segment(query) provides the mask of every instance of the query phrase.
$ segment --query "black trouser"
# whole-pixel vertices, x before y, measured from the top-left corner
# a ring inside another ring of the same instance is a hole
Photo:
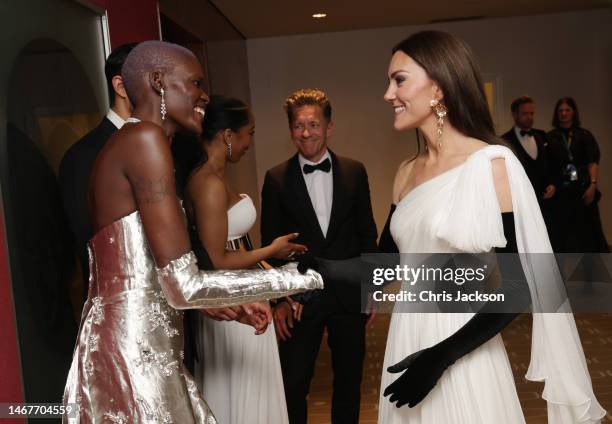
[[[321,297],[304,307],[301,321],[296,323],[291,331],[292,338],[280,342],[279,349],[286,398],[290,424],[305,424],[307,420],[307,397],[325,327],[328,332],[328,344],[331,350],[333,371],[332,424],[357,424],[359,420],[360,398],[360,387],[362,376],[363,361],[365,356],[365,315],[357,312],[347,313],[340,304],[334,294],[325,290]]]

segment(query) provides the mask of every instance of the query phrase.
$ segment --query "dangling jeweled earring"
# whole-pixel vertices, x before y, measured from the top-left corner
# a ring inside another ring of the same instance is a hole
[[[165,120],[167,112],[166,108],[165,99],[165,92],[163,88],[162,87],[160,91],[161,97],[161,102],[160,106],[161,118],[163,120]]]
[[[232,154],[232,146],[231,142],[229,142],[225,141],[225,142],[227,149],[227,159],[230,160],[231,160]]]
[[[441,148],[442,144],[442,137],[444,122],[444,118],[447,114],[448,109],[439,101],[437,99],[433,99],[430,101],[430,105],[433,111],[436,116],[436,126],[437,140],[438,148]]]

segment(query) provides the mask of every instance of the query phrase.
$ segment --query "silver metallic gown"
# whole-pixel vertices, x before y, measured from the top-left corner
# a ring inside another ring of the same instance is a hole
[[[191,376],[183,366],[183,314],[179,309],[226,306],[278,297],[310,289],[322,288],[321,276],[311,271],[301,276],[293,266],[265,271],[244,270],[228,271],[198,271],[195,256],[190,251],[161,270],[157,269],[145,236],[139,213],[135,212],[101,229],[89,242],[91,274],[88,299],[84,307],[77,341],[64,395],[64,404],[75,403],[78,409],[77,417],[64,420],[71,423],[198,423],[213,424],[217,422],[198,390]]]

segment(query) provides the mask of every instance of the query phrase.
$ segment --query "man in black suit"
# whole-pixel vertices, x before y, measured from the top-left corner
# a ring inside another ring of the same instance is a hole
[[[327,148],[327,141],[332,132],[331,106],[324,91],[306,89],[297,91],[287,98],[285,105],[288,117],[291,137],[298,151],[291,159],[267,171],[262,192],[262,245],[270,244],[276,237],[293,232],[300,233],[295,242],[306,244],[312,254],[328,259],[345,259],[376,250],[377,233],[371,207],[368,179],[364,166],[360,162],[337,156]],[[327,280],[322,294],[304,306],[300,321],[293,322],[292,306],[285,302],[278,303],[273,311],[277,335],[281,340],[279,349],[290,424],[301,424],[307,421],[307,396],[324,330],[327,329],[334,374],[332,412],[332,423],[359,423],[360,388],[365,347],[365,330],[367,315],[361,313],[360,287],[343,286]]]
[[[553,242],[555,219],[556,198],[555,197],[557,180],[551,172],[548,140],[544,131],[533,128],[535,109],[534,100],[528,96],[522,96],[511,102],[511,110],[515,125],[502,136],[511,146],[523,166],[536,194],[550,237]]]
[[[502,135],[502,138],[509,142],[525,170],[530,180],[538,198],[541,206],[544,200],[549,199],[554,196],[556,190],[553,179],[548,169],[548,156],[547,152],[548,142],[544,131],[533,128],[534,121],[535,107],[533,99],[528,96],[521,96],[513,101],[511,105],[511,111],[515,124],[509,131]]]
[[[121,128],[131,113],[132,108],[124,88],[121,71],[125,59],[136,43],[122,45],[114,50],[107,59],[105,65],[105,73],[109,98],[110,109],[99,125],[71,146],[67,151],[62,159],[59,169],[59,179],[64,208],[68,218],[70,227],[74,237],[83,275],[85,290],[88,285],[89,269],[87,247],[87,243],[93,235],[87,205],[87,196],[90,172],[96,157],[111,135]]]

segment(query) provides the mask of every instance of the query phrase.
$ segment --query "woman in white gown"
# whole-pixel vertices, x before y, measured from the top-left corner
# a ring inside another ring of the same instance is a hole
[[[238,162],[251,145],[254,132],[254,120],[249,108],[241,100],[220,96],[211,96],[203,124],[202,160],[189,177],[186,189],[186,204],[191,223],[192,244],[196,253],[204,247],[215,269],[238,269],[262,266],[261,261],[270,257],[286,259],[294,252],[302,252],[306,247],[290,242],[297,235],[291,234],[278,238],[270,246],[252,251],[248,234],[256,219],[256,210],[250,196],[236,193],[225,177],[226,164]],[[288,422],[282,377],[274,329],[253,332],[252,328],[234,320],[243,316],[240,308],[225,308],[217,310],[207,310],[206,315],[199,318],[196,340],[200,357],[195,369],[196,380],[220,423],[229,424],[251,423],[255,424],[284,423]]]
[[[510,150],[495,137],[480,77],[469,49],[463,42],[444,32],[427,31],[415,34],[395,46],[389,68],[389,86],[384,96],[394,109],[394,127],[398,130],[417,128],[425,139],[425,149],[415,157],[401,164],[394,183],[393,200],[396,205],[390,224],[391,233],[400,253],[464,252],[479,253],[505,247],[509,231],[519,253],[552,253],[543,220],[532,188],[520,164]],[[432,351],[444,358],[444,340],[461,345],[456,335],[486,314],[450,313],[395,313],[391,320],[382,376],[379,409],[379,424],[411,423],[437,424],[518,423],[525,422],[505,349],[499,332],[502,326],[442,366],[432,359]],[[549,423],[597,423],[606,414],[595,398],[572,314],[564,303],[554,310],[560,313],[534,313],[532,352],[527,379],[546,382],[543,396],[548,402]],[[560,281],[556,265],[543,266],[522,254],[520,259],[529,287],[534,312],[552,312],[539,284]],[[514,228],[504,228],[502,215],[513,214]]]

